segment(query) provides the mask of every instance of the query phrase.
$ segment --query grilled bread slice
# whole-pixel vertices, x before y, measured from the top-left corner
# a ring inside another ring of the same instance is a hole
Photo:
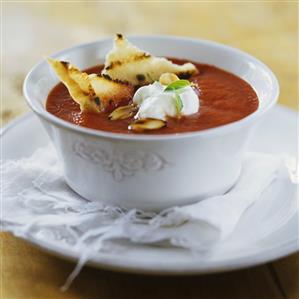
[[[119,80],[128,82],[134,85],[143,85],[152,83],[157,80],[158,80],[162,73],[173,73],[177,75],[186,77],[190,76],[198,71],[192,63],[186,63],[182,65],[176,64],[165,58],[152,56],[148,53],[141,50],[132,44],[125,38],[122,35],[118,34],[115,39],[113,49],[106,55],[105,67],[101,73],[107,75],[114,80]]]
[[[50,58],[46,59],[56,73],[59,78],[68,90],[73,100],[79,104],[81,111],[89,111],[100,112],[101,108],[94,100],[94,93],[90,86],[88,79],[88,75],[79,71],[75,66],[67,62],[57,60]]]
[[[127,104],[132,98],[134,94],[134,89],[133,85],[116,80],[113,80],[108,77],[109,76],[92,74],[89,77],[89,81],[96,95],[100,101],[102,106],[105,110],[109,110],[117,107],[122,104]]]
[[[73,100],[79,104],[81,111],[88,111],[99,112],[111,108],[115,108],[121,103],[127,103],[133,96],[134,92],[134,88],[132,85],[111,79],[104,75],[88,74],[80,71],[77,67],[67,62],[64,62],[50,58],[47,59],[49,63],[55,71],[59,78],[67,88]]]

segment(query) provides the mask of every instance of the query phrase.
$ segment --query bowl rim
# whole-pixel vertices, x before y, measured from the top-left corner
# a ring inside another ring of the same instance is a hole
[[[251,55],[239,49],[210,40],[179,36],[159,35],[127,35],[128,39],[141,39],[182,41],[205,44],[220,48],[221,49],[230,51],[249,60],[262,67],[268,74],[270,76],[273,88],[270,101],[263,109],[258,109],[249,115],[239,120],[223,125],[198,131],[176,133],[164,134],[139,134],[117,133],[84,127],[70,123],[57,117],[50,113],[45,108],[40,110],[40,108],[29,95],[28,85],[34,72],[46,62],[45,58],[33,66],[26,76],[23,85],[23,93],[28,105],[38,116],[51,123],[61,128],[95,137],[99,137],[111,139],[124,140],[165,140],[201,137],[209,137],[222,135],[243,127],[247,125],[267,112],[271,108],[274,106],[278,99],[279,93],[279,84],[276,77],[270,68],[258,59]],[[73,50],[87,48],[95,44],[110,41],[112,37],[102,38],[91,42],[83,43],[61,50],[49,56],[55,58],[64,55]]]

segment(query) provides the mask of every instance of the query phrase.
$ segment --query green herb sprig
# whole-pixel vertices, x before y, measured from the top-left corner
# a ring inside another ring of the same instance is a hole
[[[174,98],[177,111],[178,114],[180,115],[183,108],[183,104],[182,100],[180,96],[180,89],[182,89],[191,85],[191,83],[187,80],[178,80],[173,82],[166,87],[164,91],[173,91],[174,93]]]
[[[175,81],[170,84],[166,87],[164,91],[175,91],[186,87],[191,85],[191,83],[187,80],[179,80]]]
[[[180,114],[183,108],[183,103],[180,96],[176,91],[175,94],[175,103],[178,115],[179,114]]]

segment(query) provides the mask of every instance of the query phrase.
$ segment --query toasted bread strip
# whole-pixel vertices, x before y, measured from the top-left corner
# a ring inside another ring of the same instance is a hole
[[[68,69],[69,74],[71,78],[72,79],[79,85],[82,91],[93,96],[94,94],[94,92],[91,85],[89,81],[89,75],[86,73],[81,71],[73,65],[71,64],[69,64]]]
[[[164,73],[173,73],[179,76],[190,76],[198,71],[192,63],[187,63],[180,65],[175,64],[165,58],[154,57],[148,53],[141,50],[132,44],[126,39],[122,35],[118,34],[115,39],[114,46],[112,50],[106,56],[105,68],[103,69],[102,74],[107,74],[110,78],[128,82],[134,85],[142,85],[151,83],[158,79]]]
[[[94,100],[90,91],[87,83],[85,79],[85,74],[80,72],[76,67],[69,64],[70,63],[60,61],[50,58],[47,59],[47,60],[54,70],[59,78],[67,88],[73,100],[79,104],[81,111],[85,110],[99,112],[101,108]]]
[[[63,62],[49,58],[48,61],[49,63],[55,71],[59,78],[67,88],[71,96],[80,106],[81,111],[85,110],[99,112],[111,106],[113,108],[118,106],[122,102],[129,101],[132,97],[134,93],[134,89],[132,85],[118,81],[114,81],[109,78],[110,77],[93,74],[89,75],[85,72],[81,72],[77,67],[66,62]]]
[[[101,105],[105,108],[109,107],[113,105],[111,108],[119,106],[119,104],[129,102],[132,98],[134,94],[134,88],[131,84],[125,83],[119,81],[115,81],[106,76],[102,75],[97,75],[93,74],[89,76],[89,81],[94,91],[96,96],[100,99]]]

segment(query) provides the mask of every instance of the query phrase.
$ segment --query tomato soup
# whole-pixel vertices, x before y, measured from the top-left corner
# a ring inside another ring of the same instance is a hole
[[[188,78],[188,80],[197,84],[199,91],[200,110],[197,113],[179,118],[169,118],[165,127],[155,130],[143,132],[143,134],[165,134],[198,131],[216,127],[237,121],[249,115],[257,110],[259,103],[258,98],[253,88],[246,82],[237,76],[213,66],[199,63],[191,62],[198,68],[199,73]],[[79,105],[71,97],[63,83],[58,83],[52,90],[48,96],[46,104],[46,110],[59,118],[77,125],[94,129],[118,133],[137,134],[127,128],[134,121],[133,117],[122,120],[110,120],[108,116],[112,111],[107,111],[100,113],[89,112],[85,111],[81,112]],[[102,65],[87,69],[86,73],[100,73],[104,66]],[[178,59],[171,59],[174,63],[181,64],[189,61]],[[125,105],[130,103],[122,103]]]

